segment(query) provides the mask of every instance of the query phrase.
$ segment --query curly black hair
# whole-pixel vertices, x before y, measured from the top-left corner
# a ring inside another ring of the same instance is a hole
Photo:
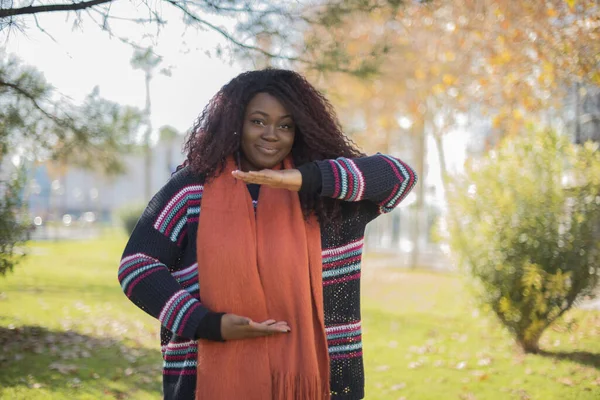
[[[192,171],[209,179],[219,174],[224,168],[228,156],[237,154],[240,150],[242,130],[246,106],[257,93],[266,93],[278,99],[292,115],[295,125],[295,140],[291,151],[294,163],[298,166],[313,161],[344,157],[354,158],[365,155],[343,133],[333,107],[327,99],[302,76],[294,71],[268,68],[267,69],[245,72],[239,75],[223,86],[209,102],[195,123],[184,146],[187,156],[187,161]],[[316,195],[300,194],[301,206],[306,217],[314,210],[321,223],[327,223],[340,214],[339,202]]]

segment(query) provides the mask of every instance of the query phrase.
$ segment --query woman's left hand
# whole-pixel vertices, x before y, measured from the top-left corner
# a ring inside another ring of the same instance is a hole
[[[302,176],[299,170],[295,169],[279,170],[272,170],[266,169],[259,171],[253,171],[245,172],[237,170],[232,172],[232,174],[235,178],[243,181],[247,183],[251,183],[269,186],[275,188],[286,189],[292,191],[299,191],[302,184]]]

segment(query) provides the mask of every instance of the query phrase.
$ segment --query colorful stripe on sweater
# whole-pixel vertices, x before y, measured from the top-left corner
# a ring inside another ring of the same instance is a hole
[[[172,276],[176,279],[183,289],[184,289],[194,296],[195,298],[199,298],[198,266],[197,263],[195,263],[189,267],[180,270],[172,273]]]
[[[163,375],[173,375],[177,376],[182,375],[195,375],[197,366],[197,342],[193,340],[180,342],[171,342],[164,346],[162,346],[163,360]]]
[[[394,189],[391,193],[380,206],[380,211],[382,214],[390,212],[402,201],[414,186],[416,183],[417,179],[414,171],[403,162],[398,159],[385,155],[380,155],[391,167],[400,184],[395,185]]]
[[[190,185],[185,187],[173,196],[164,208],[154,223],[154,228],[169,238],[173,242],[179,242],[184,235],[182,234],[186,227],[187,223],[198,222],[200,210],[200,205],[203,192],[203,185]]]
[[[345,158],[339,158],[335,160],[329,160],[332,168],[335,179],[335,184],[336,188],[332,197],[335,198],[346,201],[359,201],[363,199],[365,184],[364,178],[362,173],[351,159]]]
[[[364,238],[351,242],[343,246],[327,249],[322,251],[323,271],[323,285],[330,285],[349,281],[359,279],[361,274],[361,260],[364,242]]]
[[[356,321],[348,324],[333,325],[325,328],[326,332],[330,357],[333,360],[337,360],[358,357],[362,356],[362,340],[361,321]]]
[[[198,300],[191,296],[189,292],[185,290],[181,290],[172,295],[163,308],[158,318],[162,325],[178,335],[182,335],[182,333],[187,321],[195,308],[200,307],[200,303]]]
[[[133,290],[138,283],[150,275],[163,269],[166,269],[166,266],[158,260],[142,253],[138,253],[125,257],[121,260],[120,267],[118,271],[118,278],[124,292],[127,296],[131,296]]]

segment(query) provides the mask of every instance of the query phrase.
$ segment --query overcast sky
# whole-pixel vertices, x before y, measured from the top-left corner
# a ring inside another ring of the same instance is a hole
[[[73,29],[74,18],[64,13],[53,13],[38,16],[39,23],[56,41],[36,28],[34,20],[29,22],[25,34],[13,30],[7,42],[7,51],[18,56],[26,63],[34,66],[44,73],[46,79],[62,93],[79,102],[97,85],[103,98],[123,104],[143,108],[145,104],[144,72],[131,68],[130,61],[133,51],[132,47],[103,31],[86,17],[81,28]],[[178,12],[173,7],[164,7],[163,16],[169,22],[161,30],[157,40],[156,52],[164,57],[162,65],[171,67],[172,77],[157,74],[151,84],[152,121],[155,129],[168,123],[183,132],[188,129],[211,97],[225,83],[242,71],[242,66],[229,60],[206,56],[205,52],[214,50],[217,45],[227,46],[226,42],[214,32],[199,32],[184,25]],[[113,30],[123,37],[140,38],[147,34],[156,34],[156,25],[145,27],[130,23],[115,24]],[[112,7],[113,15],[140,17],[142,10],[134,10],[129,2],[121,2]],[[143,39],[142,44],[149,45],[154,41]]]

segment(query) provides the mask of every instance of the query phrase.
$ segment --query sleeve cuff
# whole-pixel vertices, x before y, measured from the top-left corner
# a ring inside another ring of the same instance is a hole
[[[222,316],[226,313],[209,312],[201,319],[196,331],[195,339],[204,339],[214,341],[224,341],[221,335],[221,322]]]
[[[330,197],[335,198],[336,186],[337,183],[333,168],[329,160],[324,160],[322,161],[317,161],[313,164],[316,164],[320,172],[321,178],[321,184],[320,195],[324,197]]]
[[[322,175],[319,167],[316,162],[309,162],[297,168],[300,172],[302,176],[302,184],[299,192],[312,194],[313,193],[320,193],[322,186]]]

